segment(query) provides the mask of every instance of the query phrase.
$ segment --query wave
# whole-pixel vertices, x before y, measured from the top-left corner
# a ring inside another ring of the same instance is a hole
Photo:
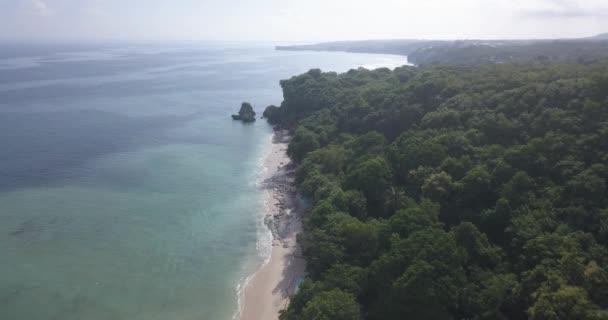
[[[242,314],[244,291],[260,269],[261,269],[270,261],[272,250],[273,234],[270,227],[271,221],[267,220],[273,218],[268,213],[273,210],[272,200],[274,196],[274,190],[270,189],[266,187],[266,181],[275,173],[276,169],[271,166],[268,160],[272,156],[274,143],[273,142],[274,134],[271,134],[265,141],[258,157],[257,174],[251,181],[258,190],[260,190],[263,198],[262,207],[257,210],[257,216],[256,223],[257,227],[256,238],[256,249],[255,270],[246,276],[240,278],[236,285],[237,303],[237,310],[231,319],[235,320],[239,320]]]

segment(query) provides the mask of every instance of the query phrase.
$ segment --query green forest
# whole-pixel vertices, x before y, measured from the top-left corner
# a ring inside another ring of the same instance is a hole
[[[538,62],[460,66],[434,65],[373,70],[359,69],[340,74],[314,70],[281,82],[285,98],[280,107],[269,107],[264,114],[268,121],[293,131],[287,153],[297,165],[296,176],[297,189],[310,200],[310,211],[304,215],[304,232],[298,237],[309,273],[280,320],[503,319],[608,319],[608,60],[591,64],[569,63],[548,63]]]
[[[562,62],[591,63],[608,57],[608,41],[597,39],[578,39],[574,40],[552,40],[524,42],[520,41],[476,41],[460,41],[430,44],[422,46],[411,52],[407,53],[409,61],[418,65],[437,63],[458,64],[476,64],[532,61],[551,62]]]
[[[602,34],[594,37],[573,39],[521,40],[458,40],[454,41],[440,40],[378,40],[356,41],[344,41],[321,43],[309,45],[277,46],[276,50],[301,51],[341,51],[348,52],[393,54],[407,56],[409,62],[418,65],[437,64],[471,64],[518,63],[534,61],[541,62],[562,62],[586,64],[593,63],[599,60],[608,58],[608,35]]]

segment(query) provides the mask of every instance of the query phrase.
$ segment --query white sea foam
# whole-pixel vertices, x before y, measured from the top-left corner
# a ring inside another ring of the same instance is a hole
[[[233,320],[239,320],[242,314],[244,291],[245,289],[258,271],[270,261],[272,250],[273,235],[267,220],[268,215],[273,209],[273,190],[265,189],[264,183],[266,179],[270,178],[274,171],[268,161],[269,157],[272,157],[272,152],[275,151],[273,140],[274,134],[268,137],[261,149],[261,153],[258,159],[258,173],[253,181],[256,187],[263,190],[262,194],[263,198],[262,205],[259,209],[256,221],[257,226],[256,239],[256,248],[257,254],[255,260],[255,270],[248,275],[239,279],[236,288],[238,308],[233,316]]]

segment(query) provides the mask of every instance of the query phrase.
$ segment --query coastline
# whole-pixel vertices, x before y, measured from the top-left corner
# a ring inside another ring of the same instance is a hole
[[[274,134],[270,148],[264,159],[264,167],[268,170],[262,184],[265,200],[264,221],[266,226],[272,234],[272,244],[270,256],[257,270],[244,285],[240,298],[243,301],[239,311],[241,320],[273,320],[278,319],[279,311],[286,307],[291,296],[295,293],[298,281],[305,273],[305,264],[295,238],[302,228],[300,213],[296,201],[296,193],[294,185],[294,167],[286,153],[289,136],[286,130],[274,127]]]

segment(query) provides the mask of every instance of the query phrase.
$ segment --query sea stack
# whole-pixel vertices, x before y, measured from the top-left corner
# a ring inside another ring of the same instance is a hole
[[[244,122],[251,122],[256,121],[255,115],[256,115],[251,104],[247,102],[243,102],[239,111],[238,114],[233,114],[232,116],[233,120],[240,120]]]

